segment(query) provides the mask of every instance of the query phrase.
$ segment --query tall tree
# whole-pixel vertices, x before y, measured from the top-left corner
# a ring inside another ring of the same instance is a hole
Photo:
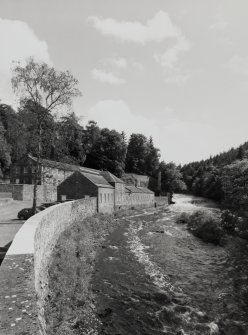
[[[19,95],[21,103],[25,105],[27,101],[32,102],[32,108],[35,108],[37,116],[37,121],[36,125],[37,133],[36,141],[37,147],[37,163],[35,167],[34,178],[33,210],[35,214],[36,211],[37,195],[37,185],[39,177],[39,173],[40,161],[42,153],[42,140],[45,135],[44,128],[44,123],[48,115],[62,107],[71,108],[73,98],[82,94],[77,87],[78,83],[78,80],[74,78],[69,71],[58,71],[44,63],[35,62],[33,58],[30,58],[24,66],[19,64],[13,69],[12,84],[14,92]]]
[[[159,157],[160,159],[159,149],[155,148],[154,146],[152,137],[151,136],[149,140],[147,143],[147,147],[146,160],[145,164],[146,174],[150,176],[156,177],[158,172],[159,164]]]
[[[10,151],[10,147],[7,142],[5,136],[6,131],[5,130],[1,121],[0,122],[0,176],[2,177],[5,171],[9,168],[11,161]]]
[[[85,166],[97,169],[103,170],[107,170],[120,177],[123,174],[125,167],[126,145],[121,134],[114,130],[110,130],[106,128],[100,130],[100,135],[94,144],[91,151],[87,156],[85,163]]]
[[[10,147],[11,162],[14,163],[19,159],[26,153],[27,149],[27,132],[25,126],[20,119],[18,115],[11,106],[4,104],[0,104],[0,120],[5,130],[5,137],[6,141]]]
[[[83,164],[86,158],[86,149],[84,146],[84,139],[85,135],[83,126],[80,125],[78,118],[73,111],[67,115],[62,117],[60,121],[57,124],[57,140],[55,144],[54,149],[53,155],[56,160],[63,161],[69,163],[79,164]]]
[[[147,149],[148,151],[147,144],[147,138],[142,134],[131,134],[128,145],[127,149],[126,162],[126,172],[141,174],[145,174],[146,172],[146,165]]]
[[[163,160],[160,164],[159,170],[161,171],[161,182],[162,192],[167,192],[184,191],[187,189],[186,185],[183,180],[183,177],[180,171],[176,165],[172,162],[166,164]]]

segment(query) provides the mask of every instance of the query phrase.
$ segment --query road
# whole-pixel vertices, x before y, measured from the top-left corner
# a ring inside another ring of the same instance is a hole
[[[0,247],[3,247],[10,243],[13,239],[15,235],[21,227],[24,222],[25,221],[18,220],[17,217],[17,213],[22,209],[26,207],[31,207],[31,201],[13,201],[10,203],[5,204],[0,204]]]

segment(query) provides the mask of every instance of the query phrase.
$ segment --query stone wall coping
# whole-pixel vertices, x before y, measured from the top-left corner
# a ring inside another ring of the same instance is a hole
[[[11,245],[6,255],[9,256],[13,255],[30,254],[34,254],[34,241],[36,229],[37,229],[43,217],[46,216],[55,209],[55,207],[63,206],[64,204],[62,203],[60,204],[54,205],[48,208],[43,211],[38,213],[27,220],[20,229],[15,236]]]

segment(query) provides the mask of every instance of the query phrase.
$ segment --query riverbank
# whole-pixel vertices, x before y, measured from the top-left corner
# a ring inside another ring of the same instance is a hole
[[[95,217],[86,224],[86,229],[79,224],[72,232],[67,232],[60,241],[60,248],[56,248],[54,261],[49,268],[54,287],[50,286],[54,293],[48,295],[46,317],[50,327],[50,334],[57,335],[64,334],[135,335],[173,335],[177,334],[198,335],[218,334],[223,335],[238,335],[248,333],[248,294],[247,290],[248,270],[248,249],[246,241],[231,237],[229,243],[223,247],[203,242],[188,232],[185,226],[176,224],[176,219],[180,213],[186,211],[190,213],[200,208],[207,208],[214,213],[218,209],[205,202],[200,204],[195,197],[175,196],[176,204],[172,206],[131,211],[124,218],[121,212],[108,219],[98,241],[92,227],[97,228],[103,218]],[[71,244],[71,238],[77,243]]]
[[[248,272],[248,252],[247,243],[231,236],[229,243],[224,247],[206,243],[189,233],[185,226],[179,226],[176,222],[177,217],[182,211],[192,212],[199,209],[200,203],[190,202],[200,200],[193,197],[175,196],[176,204],[169,208],[156,211],[147,211],[125,218],[125,224],[118,227],[106,240],[105,247],[97,253],[95,269],[91,281],[96,301],[96,314],[99,321],[98,334],[104,335],[127,334],[137,335],[164,334],[211,335],[209,334],[232,335],[246,334],[248,330],[247,280]],[[214,213],[217,209],[206,202],[200,208],[207,208]]]

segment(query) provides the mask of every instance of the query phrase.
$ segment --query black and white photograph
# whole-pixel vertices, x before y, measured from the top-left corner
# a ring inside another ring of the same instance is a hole
[[[0,335],[248,335],[248,0],[7,0],[0,0]]]

